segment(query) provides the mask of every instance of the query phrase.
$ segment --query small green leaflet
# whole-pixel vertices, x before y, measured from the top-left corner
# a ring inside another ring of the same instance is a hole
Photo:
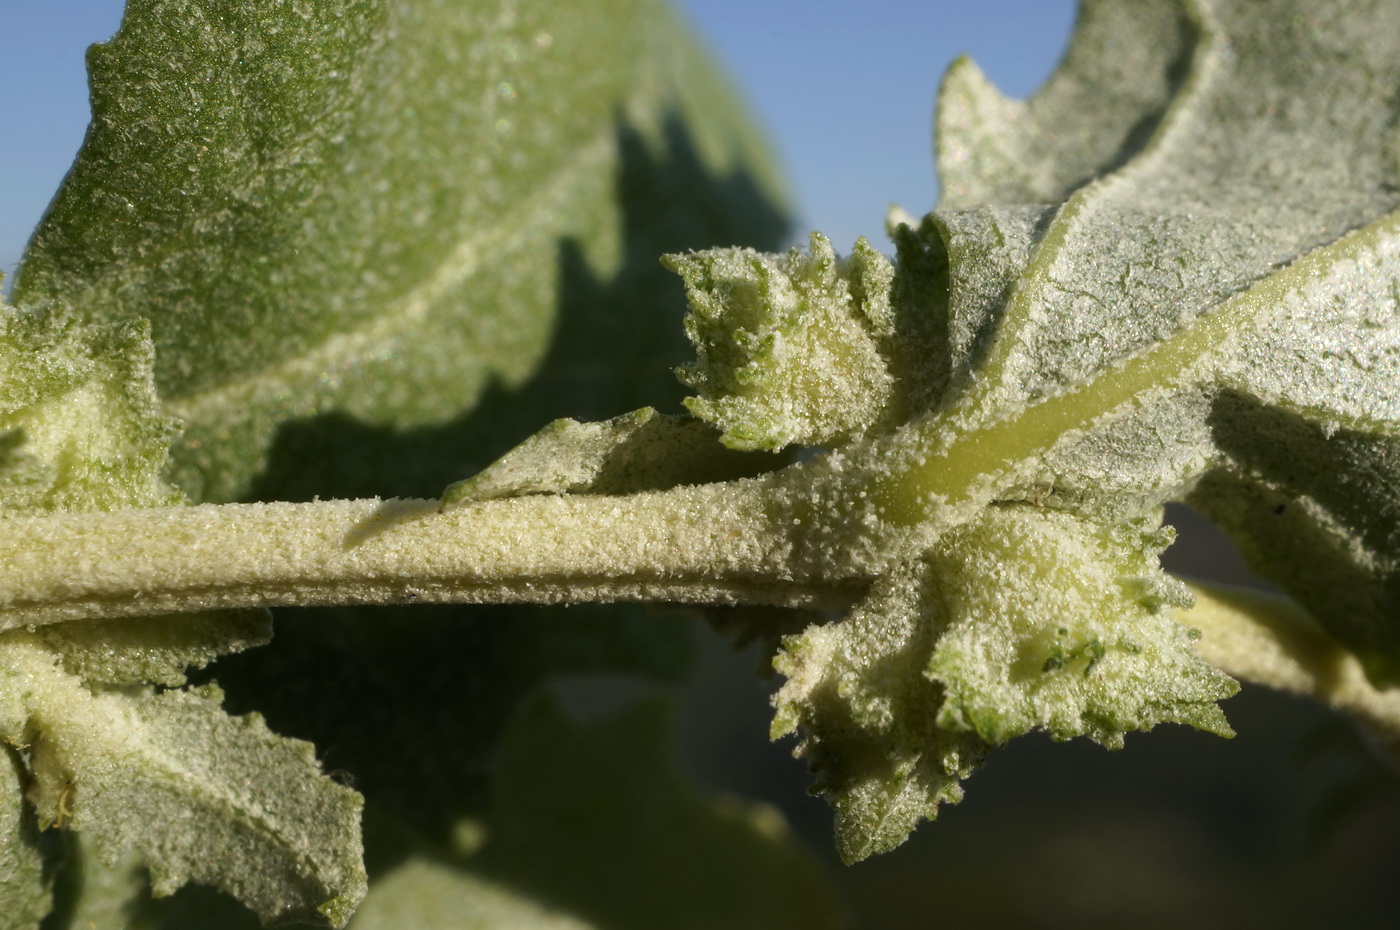
[[[66,305],[51,302],[39,308],[16,309],[0,301],[0,513],[31,510],[83,510],[170,504],[181,498],[163,479],[169,444],[178,431],[175,422],[161,415],[151,376],[153,351],[148,328],[142,321],[86,327]]]
[[[972,732],[993,746],[1033,730],[1043,730],[1059,741],[1083,735],[1112,748],[1121,748],[1125,732],[1177,721],[1228,736],[1233,734],[1214,701],[1233,695],[1238,687],[1226,676],[1193,655],[1191,631],[1171,618],[1171,609],[1191,604],[1185,586],[1161,572],[1155,557],[1172,536],[1144,525],[1097,525],[1060,512],[1014,507],[990,510],[984,517],[949,534],[928,559],[929,587],[939,594],[924,610],[942,629],[925,674],[942,685],[946,696],[937,716],[941,727]],[[1004,584],[992,592],[978,581],[999,574]]]
[[[1121,748],[1125,732],[1177,721],[1231,736],[1216,701],[1236,693],[1234,681],[1193,655],[1189,630],[1172,619],[1169,608],[1190,602],[1185,589],[1158,569],[1155,555],[1170,536],[1141,527],[1098,525],[1061,512],[1005,506],[949,533],[923,559],[892,571],[849,618],[787,637],[775,665],[790,680],[776,695],[775,738],[803,729],[801,746],[836,812],[838,846],[848,862],[898,846],[920,819],[934,816],[939,802],[956,802],[963,794],[958,782],[994,747],[1032,730],[1046,730],[1058,741],[1085,735],[1111,748]]]
[[[792,444],[815,445],[843,442],[876,426],[888,406],[895,375],[887,368],[882,349],[894,340],[894,322],[888,298],[893,269],[889,261],[860,239],[850,260],[840,261],[826,237],[814,233],[809,255],[796,248],[783,256],[766,256],[750,250],[714,250],[696,255],[675,255],[665,260],[685,281],[693,302],[685,327],[701,358],[677,371],[682,381],[700,393],[686,402],[693,414],[724,429],[724,444],[741,449],[776,449]],[[847,382],[837,385],[823,381],[832,369],[847,374]]]
[[[865,601],[839,622],[810,628],[786,639],[773,665],[789,679],[773,700],[777,711],[770,733],[775,740],[803,729],[797,753],[807,758],[816,780],[814,787],[826,795],[835,812],[838,850],[845,861],[852,862],[898,847],[921,820],[935,817],[940,803],[956,803],[964,795],[960,783],[986,755],[988,745],[974,733],[947,729],[939,725],[937,713],[944,690],[924,673],[938,631],[920,615],[923,581],[918,565],[902,565],[881,578]]]

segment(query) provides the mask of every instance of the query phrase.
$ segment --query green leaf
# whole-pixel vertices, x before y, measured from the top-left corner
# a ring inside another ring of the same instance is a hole
[[[617,404],[617,383],[663,385],[667,349],[654,343],[656,275],[629,280],[633,295],[621,306],[596,286],[642,255],[705,244],[696,235],[768,239],[782,225],[759,198],[776,189],[765,155],[727,90],[660,2],[613,0],[583,10],[562,0],[529,5],[358,0],[252,7],[227,0],[131,0],[119,33],[89,53],[94,120],[78,160],[27,251],[15,294],[23,302],[63,296],[89,321],[149,320],[156,350],[155,377],[164,407],[187,427],[173,453],[177,483],[197,500],[286,492],[293,475],[257,481],[270,459],[284,469],[279,443],[312,442],[317,453],[292,456],[327,479],[309,493],[329,494],[368,475],[403,473],[403,459],[369,438],[347,451],[354,431],[437,430],[424,495],[464,472],[462,440],[502,441],[496,430],[455,420],[494,391],[531,391],[542,377],[551,414],[608,416],[638,404]],[[550,346],[569,313],[608,313],[562,366]],[[652,363],[638,375],[599,380],[593,373],[623,368],[622,360]],[[538,399],[515,407],[516,415],[551,415]]]
[[[1025,102],[1003,96],[969,58],[958,60],[947,73],[939,91],[935,142],[942,193],[941,206],[952,209],[983,204],[1056,203],[1093,178],[1119,166],[1141,151],[1157,128],[1184,79],[1196,39],[1202,4],[1184,0],[1098,0],[1080,5],[1071,44],[1055,73]]]
[[[255,715],[232,719],[221,710],[222,692],[211,686],[196,690],[90,689],[58,665],[59,657],[31,638],[10,634],[4,643],[0,671],[0,736],[12,746],[27,746],[34,781],[28,791],[43,825],[72,825],[108,864],[132,852],[150,868],[155,895],[169,894],[188,881],[208,882],[233,894],[266,919],[298,919],[342,927],[365,890],[359,839],[360,796],[324,776],[309,744],[274,736]]]
[[[79,621],[41,626],[31,636],[58,656],[64,670],[89,684],[112,685],[134,685],[148,683],[178,688],[186,683],[186,670],[203,668],[216,658],[266,644],[271,638],[271,621],[265,610],[211,612],[195,617],[180,615],[128,618],[117,624],[103,621]]]
[[[941,727],[973,731],[993,746],[1034,729],[1046,730],[1057,741],[1084,735],[1112,749],[1122,748],[1124,733],[1166,722],[1184,723],[1226,736],[1234,735],[1215,702],[1234,695],[1239,686],[1195,655],[1192,631],[1175,620],[1172,609],[1191,605],[1189,592],[1159,568],[1156,557],[1172,536],[1142,524],[1105,527],[1052,511],[1012,508],[994,511],[945,538],[930,559],[931,584],[941,594],[932,608],[942,630],[925,673],[945,687],[945,698],[937,716]]]
[[[686,402],[693,414],[724,429],[723,442],[736,449],[779,449],[796,442],[805,445],[839,444],[880,424],[894,384],[880,350],[892,338],[894,321],[887,297],[894,274],[889,261],[860,239],[850,261],[840,261],[826,237],[813,233],[809,255],[795,248],[785,256],[764,256],[752,250],[717,250],[666,257],[667,265],[685,280],[692,310],[686,319],[686,329],[700,356],[678,372],[682,381],[700,393]]]
[[[449,486],[441,495],[444,508],[455,503],[536,494],[625,494],[750,475],[759,470],[753,458],[720,447],[713,427],[692,418],[660,415],[652,408],[645,408],[599,423],[583,423],[568,418],[554,421],[475,475]]]
[[[1376,30],[1360,43],[1354,24],[1366,20],[1366,3],[1357,4],[1344,16],[1300,9],[1290,17],[1242,3],[1191,4],[1199,21],[1178,82],[1148,141],[1119,167],[1114,156],[1094,166],[1092,174],[1054,194],[1065,202],[1043,232],[1039,248],[1004,311],[1003,357],[994,357],[988,376],[1005,375],[1001,391],[1034,399],[1101,372],[1116,358],[1155,343],[1285,262],[1386,214],[1395,206],[1387,129],[1391,112],[1372,90],[1396,81],[1392,31]],[[1090,53],[1070,56],[1054,86],[1069,80],[1088,85],[1093,73],[1075,69]],[[1134,40],[1170,47],[1180,30],[1167,18],[1156,35],[1134,32]],[[1146,103],[1130,119],[1134,126],[1153,119],[1158,105]],[[1097,59],[1116,58],[1122,50],[1100,37]],[[1075,119],[1068,105],[1046,113],[1047,122]],[[939,122],[967,116],[946,99]],[[1341,64],[1328,49],[1338,45],[1352,49]],[[1243,110],[1260,114],[1246,122],[1236,116]],[[1269,113],[1269,101],[1288,100]],[[989,125],[987,145],[999,137]]]
[[[0,746],[0,825],[0,887],[3,891],[3,906],[0,910],[0,930],[34,930],[51,909],[51,876],[46,875],[45,863],[32,813],[24,797],[25,771],[16,751],[8,746]]]
[[[595,722],[575,723],[552,700],[540,699],[526,706],[502,739],[492,789],[498,800],[485,827],[484,846],[474,861],[483,873],[557,903],[598,925],[615,928],[692,928],[729,927],[820,928],[846,926],[847,919],[825,876],[794,841],[780,815],[767,807],[728,798],[706,797],[677,776],[669,759],[669,711],[664,701],[643,701]],[[553,778],[555,768],[569,773],[563,781]]]
[[[961,800],[960,782],[991,748],[1032,730],[1043,730],[1059,741],[1084,735],[1116,750],[1128,730],[1148,730],[1163,722],[1185,723],[1225,735],[1233,734],[1215,702],[1235,694],[1235,682],[1194,655],[1191,631],[1174,620],[1170,608],[1191,603],[1185,588],[1162,572],[1155,558],[1170,536],[1138,525],[1105,527],[1060,512],[1014,507],[989,509],[982,518],[948,534],[919,561],[891,571],[849,617],[787,638],[775,665],[789,679],[775,697],[774,738],[803,729],[796,754],[806,758],[835,811],[838,848],[850,862],[899,846],[921,819],[934,817],[940,804]]]
[[[178,502],[179,496],[163,479],[168,447],[177,432],[173,421],[161,415],[151,376],[153,350],[147,325],[139,321],[95,326],[80,325],[74,313],[60,303],[17,309],[0,301],[0,511],[113,509],[125,506],[152,506]]]
[[[974,733],[941,727],[937,712],[945,693],[941,685],[924,674],[938,633],[929,616],[928,600],[937,596],[921,563],[899,564],[884,575],[861,604],[839,622],[811,626],[801,634],[787,637],[773,665],[789,679],[773,698],[776,711],[770,734],[775,739],[802,730],[794,755],[806,758],[815,778],[813,790],[823,793],[835,811],[837,847],[844,862],[852,863],[899,846],[921,820],[934,818],[941,803],[956,803],[964,796],[960,783],[985,756],[989,746]]]
[[[1391,137],[1396,87],[1400,26],[1385,4],[1358,2],[1318,9],[1302,4],[1270,8],[1224,2],[1173,4],[1106,3],[1087,6],[1071,52],[1057,75],[1025,108],[1026,120],[1010,128],[956,68],[942,99],[939,138],[963,140],[940,154],[952,201],[1066,198],[1006,309],[1003,391],[1030,397],[1057,392],[1185,325],[1218,326],[1219,346],[1174,395],[1139,391],[1139,412],[1088,433],[1081,446],[1052,453],[1034,480],[1055,486],[1076,506],[1131,508],[1184,493],[1234,538],[1253,569],[1287,589],[1386,682],[1400,674],[1400,628],[1392,622],[1400,596],[1400,515],[1393,447],[1400,421],[1396,400],[1397,233],[1384,218],[1397,206]],[[1290,276],[1278,267],[1367,223],[1374,224]],[[1224,297],[1250,283],[1257,297],[1248,313],[1225,313]],[[960,166],[975,164],[989,186],[978,188]],[[1104,490],[1138,497],[1137,503],[1106,503]],[[1062,151],[1073,142],[1098,148],[1096,157]],[[999,151],[1028,156],[991,169]]]
[[[1400,652],[1400,627],[1389,621],[1400,596],[1400,512],[1392,466],[1396,430],[1394,325],[1400,247],[1391,141],[1395,98],[1376,89],[1400,85],[1400,26],[1389,6],[1360,2],[1320,10],[1303,4],[1271,8],[1232,2],[1100,4],[1086,10],[1070,56],[1013,125],[960,65],[950,76],[939,116],[945,166],[949,204],[926,219],[918,235],[948,254],[949,332],[985,333],[981,345],[949,339],[951,358],[974,345],[972,377],[890,447],[894,457],[933,463],[886,484],[885,507],[906,522],[929,519],[940,501],[966,508],[947,512],[944,529],[970,518],[977,503],[999,498],[1042,501],[1114,522],[1146,513],[1165,500],[1188,498],[1235,538],[1254,568],[1291,592],[1383,680],[1393,680]],[[1036,224],[1026,261],[998,302],[969,299],[968,250],[955,233],[972,213],[996,218],[1035,206],[971,207],[968,199],[1065,201]],[[1127,69],[1136,77],[1106,84],[1102,76]]]
[[[404,862],[377,883],[374,890],[357,913],[351,925],[352,930],[395,930],[406,927],[430,927],[440,930],[459,928],[489,928],[493,930],[594,930],[598,925],[536,900],[505,883],[493,881],[449,863],[427,856],[419,856]]]

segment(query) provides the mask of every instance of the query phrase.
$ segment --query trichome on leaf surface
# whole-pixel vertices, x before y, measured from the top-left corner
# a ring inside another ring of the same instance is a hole
[[[642,601],[778,608],[740,613],[741,634],[775,643],[775,738],[792,734],[833,810],[840,855],[850,862],[899,846],[997,746],[1033,730],[1121,747],[1126,733],[1171,721],[1230,736],[1219,702],[1238,690],[1232,675],[1320,697],[1352,712],[1391,748],[1400,737],[1400,291],[1400,9],[1392,3],[1086,0],[1062,65],[1029,101],[1004,99],[969,61],[953,65],[937,103],[941,204],[925,217],[891,216],[892,259],[859,240],[844,257],[821,235],[785,254],[707,245],[744,241],[771,249],[782,227],[776,184],[741,111],[663,7],[645,0],[576,5],[351,0],[317,5],[131,0],[119,34],[91,51],[93,122],[82,151],[31,242],[0,328],[0,674],[2,927],[73,926],[108,918],[180,926],[190,898],[150,902],[192,881],[223,889],[263,919],[347,924],[366,894],[362,813],[375,880],[354,925],[807,926],[837,922],[814,870],[764,811],[694,797],[638,739],[665,729],[655,706],[581,725],[537,693],[550,676],[593,669],[672,675],[679,657],[657,623],[629,614],[544,619],[515,607],[467,615],[417,604]],[[1170,500],[1205,513],[1287,597],[1250,596],[1175,579],[1159,567]],[[419,679],[422,651],[459,650],[473,662],[451,686]],[[679,292],[654,262],[661,253],[688,290],[691,361],[677,353]],[[677,877],[701,860],[734,892],[719,899]],[[272,643],[263,607],[342,605],[287,620]],[[674,416],[642,404],[674,401],[666,361],[693,392]],[[230,654],[213,683],[187,685],[186,670]],[[324,774],[310,742],[314,738],[361,791]],[[565,791],[538,778],[553,763],[575,772]],[[445,747],[432,762],[412,763],[413,738]],[[670,826],[627,819],[639,798]],[[548,426],[502,454],[528,418]]]

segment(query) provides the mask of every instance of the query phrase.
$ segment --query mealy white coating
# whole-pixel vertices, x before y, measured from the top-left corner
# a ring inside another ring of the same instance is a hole
[[[30,634],[11,634],[0,640],[0,740],[26,748],[32,780],[25,792],[43,826],[72,825],[107,863],[136,851],[150,868],[153,892],[168,895],[189,880],[211,883],[236,895],[266,919],[317,919],[319,912],[339,925],[365,891],[358,832],[362,801],[358,794],[322,775],[311,744],[273,735],[257,716],[234,718],[224,713],[218,688],[163,691],[91,688],[61,667],[60,658]]]

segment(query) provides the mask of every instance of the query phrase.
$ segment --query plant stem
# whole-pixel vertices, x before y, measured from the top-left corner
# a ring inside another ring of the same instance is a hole
[[[1378,689],[1371,683],[1357,658],[1323,630],[1309,614],[1287,597],[1195,581],[1190,583],[1196,602],[1194,607],[1180,615],[1181,621],[1202,631],[1197,653],[1211,664],[1236,677],[1314,699],[1346,712],[1365,725],[1393,760],[1400,760],[1400,689]]]
[[[642,600],[722,604],[747,603],[832,609],[850,606],[869,580],[799,558],[801,545],[762,486],[747,481],[620,496],[544,495],[468,503],[439,512],[439,501],[409,500],[208,505],[0,518],[0,629],[82,618],[129,616],[235,607],[430,602],[568,602]]]

